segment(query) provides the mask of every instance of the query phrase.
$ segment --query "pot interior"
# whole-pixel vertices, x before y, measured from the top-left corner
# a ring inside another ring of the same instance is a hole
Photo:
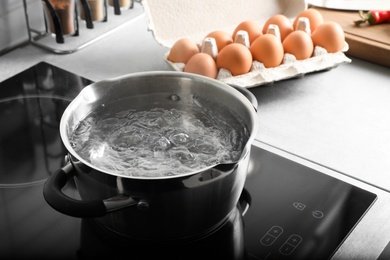
[[[175,72],[163,72],[159,73],[150,73],[132,74],[122,77],[95,83],[85,88],[68,107],[62,117],[60,127],[61,136],[68,151],[79,160],[88,165],[101,171],[116,175],[118,168],[129,169],[129,165],[140,164],[140,157],[150,156],[142,153],[136,153],[128,159],[129,163],[104,167],[98,164],[111,155],[105,155],[94,160],[88,149],[77,147],[83,141],[83,137],[74,141],[74,133],[90,129],[91,125],[84,127],[82,122],[87,122],[91,118],[97,119],[92,128],[102,130],[100,134],[104,139],[100,138],[95,142],[105,145],[95,149],[97,154],[107,151],[106,140],[112,140],[108,143],[117,143],[119,139],[124,138],[114,150],[121,150],[118,158],[123,158],[122,147],[124,153],[129,154],[129,149],[135,149],[134,142],[159,143],[163,146],[167,146],[168,158],[174,158],[179,157],[179,161],[193,164],[193,160],[202,157],[181,151],[182,147],[176,143],[181,142],[183,138],[197,143],[202,142],[211,147],[213,136],[208,137],[209,130],[214,130],[214,126],[200,134],[199,130],[194,131],[199,134],[196,138],[188,135],[184,132],[175,134],[176,129],[166,128],[176,124],[176,121],[167,120],[166,115],[178,113],[178,117],[188,116],[205,124],[215,123],[225,135],[238,134],[238,136],[230,138],[240,139],[240,145],[232,146],[231,153],[238,149],[239,154],[235,157],[225,161],[208,157],[209,150],[201,156],[210,161],[202,167],[206,169],[222,163],[232,163],[237,162],[248,143],[254,138],[254,131],[256,127],[256,113],[248,100],[240,93],[231,87],[217,81],[195,75]],[[178,170],[170,171],[160,175],[160,168],[147,164],[144,168],[156,168],[153,174],[147,176],[136,171],[127,172],[124,176],[139,177],[171,177],[177,175]],[[142,125],[142,118],[147,117],[149,121],[151,116],[158,128],[174,134],[161,139],[160,133],[148,132],[154,125]],[[118,131],[109,130],[104,131],[112,121],[126,121],[126,126],[116,127]],[[137,126],[141,125],[139,129],[132,128],[124,134],[123,129],[128,127],[127,123],[132,120]],[[193,171],[191,167],[180,173],[192,174],[202,169],[195,167]],[[161,149],[153,145],[152,152],[158,156]],[[162,163],[169,163],[162,156]],[[95,135],[88,132],[87,136]],[[219,150],[215,153],[222,155]]]

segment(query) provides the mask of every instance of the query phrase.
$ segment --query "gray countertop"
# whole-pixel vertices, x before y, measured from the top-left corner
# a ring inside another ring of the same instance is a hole
[[[266,142],[354,177],[389,190],[390,186],[390,126],[390,69],[352,58],[352,62],[328,71],[307,75],[303,78],[290,80],[276,83],[272,86],[251,89],[258,99],[259,105],[259,116],[262,123],[259,130],[258,138]]]
[[[260,123],[257,139],[336,170],[386,190],[390,190],[390,69],[350,57],[352,62],[327,71],[309,74],[301,78],[291,79],[249,89],[257,96],[259,104],[258,112]],[[95,81],[139,71],[164,70],[172,70],[162,58],[168,49],[158,44],[148,29],[145,16],[142,14],[121,29],[83,49],[71,54],[60,55],[51,53],[32,45],[21,47],[0,57],[0,82],[41,61],[47,62]]]

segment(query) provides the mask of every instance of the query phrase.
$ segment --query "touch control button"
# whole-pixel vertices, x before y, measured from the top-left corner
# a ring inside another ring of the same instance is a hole
[[[312,211],[312,216],[315,218],[323,218],[324,217],[324,213],[322,211],[316,210],[314,211]]]
[[[276,238],[268,234],[265,234],[260,241],[261,243],[262,244],[266,246],[271,246],[274,242],[276,239]]]
[[[297,247],[300,243],[302,240],[302,238],[300,236],[296,235],[291,235],[287,241],[285,242],[295,247]]]
[[[291,235],[281,247],[280,246],[279,252],[284,255],[290,255],[302,241],[302,238],[298,235],[292,234],[294,235]]]
[[[306,205],[302,203],[296,202],[294,202],[293,205],[297,210],[303,211],[306,207]]]
[[[279,250],[281,254],[285,255],[289,255],[294,251],[295,247],[286,243],[284,243],[280,249],[281,250]]]
[[[277,226],[273,226],[268,232],[267,234],[269,234],[276,237],[279,237],[280,235],[283,231],[283,229],[281,227]]]
[[[260,243],[265,246],[271,246],[280,235],[282,234],[283,230],[281,227],[277,226],[274,226],[261,238]]]

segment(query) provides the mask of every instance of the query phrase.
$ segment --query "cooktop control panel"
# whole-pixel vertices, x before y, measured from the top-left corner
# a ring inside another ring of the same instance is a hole
[[[315,259],[329,259],[371,205],[376,200],[376,195],[315,170],[254,146],[252,150],[252,160],[249,166],[250,170],[245,187],[251,196],[252,200],[250,208],[244,218],[245,228],[245,245],[250,255],[256,259],[307,259],[315,256]]]

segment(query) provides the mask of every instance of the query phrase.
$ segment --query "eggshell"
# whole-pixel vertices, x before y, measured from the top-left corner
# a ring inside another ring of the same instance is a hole
[[[217,31],[210,32],[205,38],[210,37],[215,39],[217,46],[218,51],[222,50],[226,45],[233,43],[233,39],[231,35],[228,33],[224,31],[217,30]]]
[[[247,47],[240,43],[233,43],[220,50],[222,51],[218,54],[216,63],[218,68],[223,68],[229,70],[233,76],[235,76],[247,73],[250,71],[252,64],[252,57],[251,53]]]
[[[197,74],[205,76],[212,78],[216,78],[217,74],[217,68],[216,64],[214,60],[209,54],[205,53],[197,53],[189,59],[185,66],[183,71],[186,72]]]
[[[185,63],[194,55],[198,53],[199,53],[199,48],[197,44],[192,40],[188,38],[182,38],[177,41],[174,44],[171,48],[167,58],[169,61],[179,63]]]
[[[328,53],[334,53],[342,50],[344,46],[345,40],[345,35],[343,30],[341,26],[337,23],[332,21],[328,21],[319,26],[311,35],[313,42],[314,46],[320,46],[326,49]]]
[[[303,31],[299,30],[298,30],[291,33],[284,39],[283,44],[284,51],[285,53],[289,53],[295,56],[297,60],[303,60],[311,57],[313,53],[314,48],[312,40],[310,36],[310,35]]]
[[[250,20],[246,20],[246,21],[241,22],[234,30],[232,38],[235,39],[236,37],[237,32],[241,30],[245,31],[248,33],[250,45],[258,36],[262,35],[262,29],[259,24],[258,24],[254,21]]]
[[[293,25],[287,17],[281,14],[278,14],[271,16],[266,22],[263,27],[262,32],[264,34],[266,34],[269,26],[270,24],[274,24],[278,26],[279,28],[281,39],[281,41],[283,41],[287,35],[294,31]]]
[[[298,21],[300,17],[307,17],[309,20],[311,32],[314,32],[315,29],[324,22],[323,16],[322,15],[319,11],[315,9],[310,8],[300,12],[296,18],[294,20],[293,25],[294,29],[296,29]]]
[[[264,64],[265,68],[271,68],[279,66],[283,62],[284,52],[282,43],[275,35],[269,34],[263,34],[256,39],[250,46],[250,51],[254,59]]]

